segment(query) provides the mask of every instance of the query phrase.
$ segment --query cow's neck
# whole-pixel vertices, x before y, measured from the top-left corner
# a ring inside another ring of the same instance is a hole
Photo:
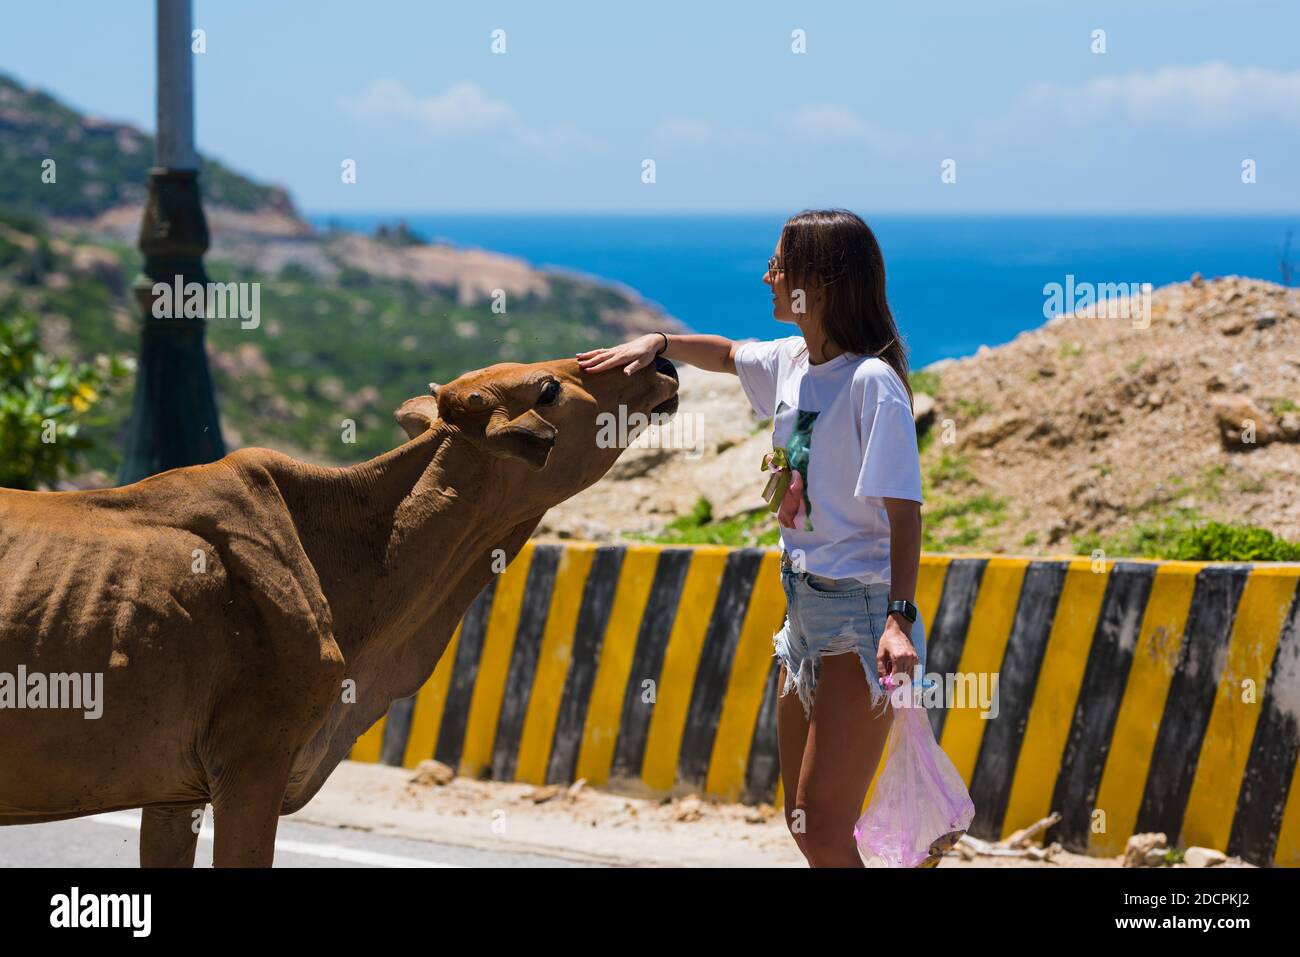
[[[353,467],[313,472],[303,484],[298,502],[290,502],[305,550],[316,570],[332,612],[335,638],[349,662],[377,655],[391,655],[412,638],[427,636],[430,622],[443,616],[442,600],[468,568],[484,559],[490,547],[525,517],[510,507],[492,458],[478,451],[450,427],[439,426],[385,455]]]

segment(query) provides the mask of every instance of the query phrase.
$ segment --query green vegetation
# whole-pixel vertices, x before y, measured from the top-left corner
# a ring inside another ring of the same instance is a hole
[[[914,393],[925,393],[932,396],[937,396],[940,388],[940,376],[938,372],[921,370],[909,372],[909,383]]]
[[[88,119],[44,92],[28,89],[4,74],[0,74],[0,100],[5,107],[4,135],[0,137],[0,207],[70,218],[89,218],[115,206],[142,202],[153,156],[153,138],[129,126]],[[201,161],[200,185],[206,202],[238,210],[272,208],[292,213],[292,204],[284,190],[256,183],[206,158]],[[55,182],[43,182],[46,160],[54,160]]]
[[[978,548],[987,545],[985,533],[1004,522],[1008,501],[985,491],[963,499],[950,499],[925,508],[923,522],[922,545],[924,550],[943,551],[955,548]]]
[[[665,544],[709,544],[733,546],[765,546],[777,544],[779,540],[779,531],[773,514],[764,506],[724,521],[714,521],[711,502],[706,498],[701,497],[688,515],[679,517],[658,535],[628,535],[631,538]]]
[[[965,454],[955,455],[945,448],[941,454],[939,462],[931,467],[928,474],[929,483],[931,487],[953,483],[975,483],[976,479],[968,466],[968,458]]]
[[[1248,526],[1211,522],[1186,533],[1179,538],[1168,557],[1183,560],[1218,561],[1300,561],[1300,542],[1287,542],[1265,529]]]
[[[981,399],[977,400],[961,397],[954,401],[955,409],[961,419],[966,422],[973,421],[989,411],[990,407],[988,403]]]
[[[34,320],[27,316],[15,315],[0,319],[0,450],[0,486],[29,490],[52,486],[79,466],[95,443],[86,428],[104,424],[93,412],[105,392],[112,389],[131,372],[131,365],[122,359],[101,356],[91,363],[54,359],[41,352]]]
[[[1266,406],[1273,415],[1279,418],[1288,413],[1300,411],[1300,405],[1288,397],[1267,397],[1262,400]]]
[[[1135,557],[1195,561],[1300,561],[1300,542],[1289,542],[1264,529],[1246,525],[1207,521],[1195,508],[1177,508],[1155,519],[1142,522],[1122,534],[1104,539],[1096,534],[1075,538],[1074,545],[1077,554],[1088,554],[1100,549],[1112,557]]]

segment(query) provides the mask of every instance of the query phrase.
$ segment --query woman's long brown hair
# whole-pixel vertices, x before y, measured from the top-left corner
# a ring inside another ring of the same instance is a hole
[[[783,227],[780,245],[780,261],[790,289],[802,289],[810,300],[815,295],[820,307],[822,326],[828,340],[849,354],[876,356],[888,363],[898,375],[912,400],[906,351],[887,300],[884,261],[877,239],[864,221],[854,213],[840,209],[805,210],[790,218]]]

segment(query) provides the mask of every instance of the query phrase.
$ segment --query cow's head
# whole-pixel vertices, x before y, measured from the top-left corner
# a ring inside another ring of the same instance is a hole
[[[599,480],[648,420],[665,421],[677,410],[677,373],[669,361],[660,357],[651,365],[629,376],[620,369],[593,373],[581,370],[574,358],[528,364],[502,363],[463,375],[445,385],[430,384],[430,395],[407,400],[394,415],[411,439],[435,426],[449,428],[492,458],[496,472],[532,505],[547,509]]]

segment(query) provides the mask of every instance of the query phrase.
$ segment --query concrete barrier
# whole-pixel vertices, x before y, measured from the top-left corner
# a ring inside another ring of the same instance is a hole
[[[997,690],[997,717],[954,701],[929,711],[937,738],[967,782],[977,810],[970,833],[994,840],[1058,810],[1063,819],[1044,836],[1073,850],[1114,856],[1135,831],[1164,831],[1172,843],[1213,847],[1260,865],[1300,865],[1300,787],[1294,786],[1300,745],[1300,564],[1240,564],[924,555],[916,600],[927,628],[927,669],[963,689],[982,679]],[[355,744],[352,758],[409,766],[432,756],[468,776],[538,783],[610,783],[654,793],[697,791],[729,800],[781,802],[775,723],[776,667],[770,638],[783,622],[784,604],[775,549],[531,543],[468,609],[436,671],[417,695],[394,704],[388,715]]]

